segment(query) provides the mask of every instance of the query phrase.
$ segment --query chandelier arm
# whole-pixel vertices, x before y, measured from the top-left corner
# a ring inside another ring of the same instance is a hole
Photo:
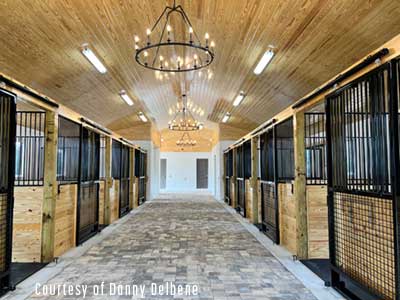
[[[155,62],[156,62],[159,51],[162,41],[165,31],[167,25],[169,20],[169,16],[172,11],[171,9],[170,11],[166,13],[166,21],[163,27],[162,32],[160,36],[159,42],[157,48],[156,47],[156,52],[154,56],[152,66],[154,67]]]
[[[166,12],[168,10],[172,10],[172,8],[168,6],[167,6],[159,17],[154,25],[151,30],[152,32],[155,29],[160,22],[162,18]]]
[[[192,27],[194,36],[195,36],[199,44],[200,43],[201,45],[201,41],[198,36],[196,32],[193,28],[193,27],[189,18],[184,10],[180,4],[177,8],[180,8],[180,11],[179,11],[183,17],[186,23],[191,27]]]

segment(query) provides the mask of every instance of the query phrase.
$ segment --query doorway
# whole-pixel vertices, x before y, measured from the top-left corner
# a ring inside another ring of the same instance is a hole
[[[160,189],[166,189],[166,183],[167,165],[167,159],[164,158],[160,160]]]
[[[208,189],[208,159],[197,159],[196,162],[196,188],[199,189]]]

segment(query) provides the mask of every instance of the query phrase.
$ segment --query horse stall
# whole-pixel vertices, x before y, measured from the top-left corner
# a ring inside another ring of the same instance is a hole
[[[137,184],[137,201],[138,205],[142,205],[146,200],[146,193],[147,185],[146,183],[147,179],[146,174],[147,174],[146,170],[147,166],[147,153],[139,149],[135,149],[135,175]]]
[[[245,217],[246,217],[246,211],[245,192],[245,188],[244,167],[244,155],[243,144],[236,148],[236,198],[237,196],[236,202],[236,206],[235,208],[238,213]]]
[[[55,223],[55,256],[61,255],[76,245],[76,223],[78,192],[79,169],[80,153],[80,143],[81,125],[69,119],[59,116],[58,131],[57,166],[57,172],[58,192],[56,204]]]
[[[77,218],[76,240],[76,244],[79,245],[99,232],[99,180],[100,134],[87,127],[81,127],[80,168],[78,187]]]
[[[125,145],[121,146],[120,174],[119,179],[120,177],[120,185],[119,208],[119,217],[126,215],[130,210],[129,194],[130,178],[130,148]]]
[[[399,65],[397,59],[380,66],[332,93],[326,97],[327,147],[329,238],[331,270],[331,284],[342,293],[362,299],[399,299],[399,289],[398,206],[400,181],[399,176],[399,96]]]
[[[329,270],[329,244],[327,192],[326,143],[326,118],[324,105],[320,104],[310,109],[304,113],[304,134],[305,154],[306,176],[306,184],[307,230],[308,243],[307,246],[307,259],[302,260],[303,263],[317,274],[326,282],[330,281]]]
[[[277,169],[275,165],[276,164],[275,137],[275,127],[271,127],[265,132],[260,135],[259,143],[260,145],[259,164],[260,176],[259,186],[260,202],[260,228],[274,243],[279,244],[280,242],[279,219],[279,206],[277,188]]]
[[[118,141],[113,139],[112,142],[112,166],[111,175],[113,180],[112,186],[110,194],[110,221],[111,223],[118,219],[120,210],[119,206],[120,202],[120,186],[121,164],[121,155],[122,143]]]
[[[46,112],[23,102],[17,101],[15,141],[14,197],[12,223],[12,252],[11,275],[12,285],[15,285],[45,265],[41,263],[41,247],[42,239],[41,235],[42,225],[42,205],[44,194],[44,165]]]
[[[253,207],[252,208],[253,202],[252,195],[251,190],[252,192],[251,186],[250,179],[252,175],[251,156],[251,139],[246,141],[243,144],[243,162],[244,190],[244,199],[245,215],[248,219],[252,219]]]
[[[16,119],[15,115],[16,109],[16,96],[0,89],[0,178],[0,296],[10,287],[16,284],[12,283],[11,272],[12,242],[13,221],[12,220],[13,210],[14,180],[15,174],[15,135]]]
[[[234,151],[230,150],[229,151],[224,153],[224,166],[225,170],[224,189],[225,193],[224,194],[224,201],[229,205],[231,205],[231,178],[233,174],[233,152]]]

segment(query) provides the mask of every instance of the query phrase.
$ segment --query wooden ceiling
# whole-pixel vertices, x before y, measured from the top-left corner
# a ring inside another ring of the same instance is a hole
[[[155,0],[65,0],[49,1],[1,0],[0,5],[0,71],[30,86],[111,129],[135,137],[130,131],[141,126],[150,127],[137,119],[137,111],[143,111],[156,122],[160,129],[165,128],[180,94],[186,91],[198,114],[198,118],[211,127],[220,121],[227,110],[233,114],[227,127],[250,130],[283,109],[376,48],[400,32],[400,1],[378,0],[247,0],[178,0],[188,14],[197,33],[202,36],[207,31],[216,44],[216,58],[209,70],[214,74],[210,80],[204,71],[201,77],[196,73],[157,79],[154,73],[138,65],[134,60],[133,37],[136,33],[144,36],[146,28],[151,27],[165,6],[173,1]],[[80,46],[87,42],[107,66],[108,72],[104,75],[97,72],[80,53]],[[255,76],[252,71],[269,44],[276,48],[276,56],[261,76]],[[117,94],[123,88],[135,101],[134,107],[128,107]],[[244,90],[247,96],[241,105],[234,109],[232,101],[240,90]]]

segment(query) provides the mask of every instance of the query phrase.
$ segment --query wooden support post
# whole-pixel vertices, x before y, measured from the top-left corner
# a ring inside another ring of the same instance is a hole
[[[236,156],[237,150],[235,147],[232,151],[233,159],[233,173],[231,179],[231,206],[234,208],[236,208],[237,204],[237,179],[236,160]]]
[[[134,148],[130,148],[130,173],[129,178],[130,176],[129,193],[129,205],[130,209],[136,208],[135,207],[135,186],[136,188],[134,171],[135,169],[135,150]]]
[[[55,216],[56,202],[58,190],[57,185],[57,150],[58,128],[58,114],[53,111],[46,111],[45,138],[45,148],[44,171],[44,187],[43,192],[42,215],[42,227],[41,250],[41,262],[51,262],[54,258],[55,227]]]
[[[108,226],[111,222],[111,216],[110,193],[110,188],[111,190],[113,184],[112,179],[112,138],[106,135],[105,140],[105,179],[104,192],[105,190],[104,199],[104,224]]]
[[[293,121],[294,127],[294,141],[295,175],[294,187],[296,214],[296,240],[297,255],[299,259],[308,259],[308,245],[307,210],[306,187],[306,173],[305,150],[305,134],[304,111],[295,112]]]
[[[250,180],[251,196],[251,202],[252,200],[251,207],[252,210],[251,215],[251,220],[250,220],[253,224],[257,224],[259,222],[258,219],[258,201],[259,203],[258,195],[258,191],[257,182],[259,162],[258,153],[258,135],[257,137],[253,137],[251,140],[251,176]]]

